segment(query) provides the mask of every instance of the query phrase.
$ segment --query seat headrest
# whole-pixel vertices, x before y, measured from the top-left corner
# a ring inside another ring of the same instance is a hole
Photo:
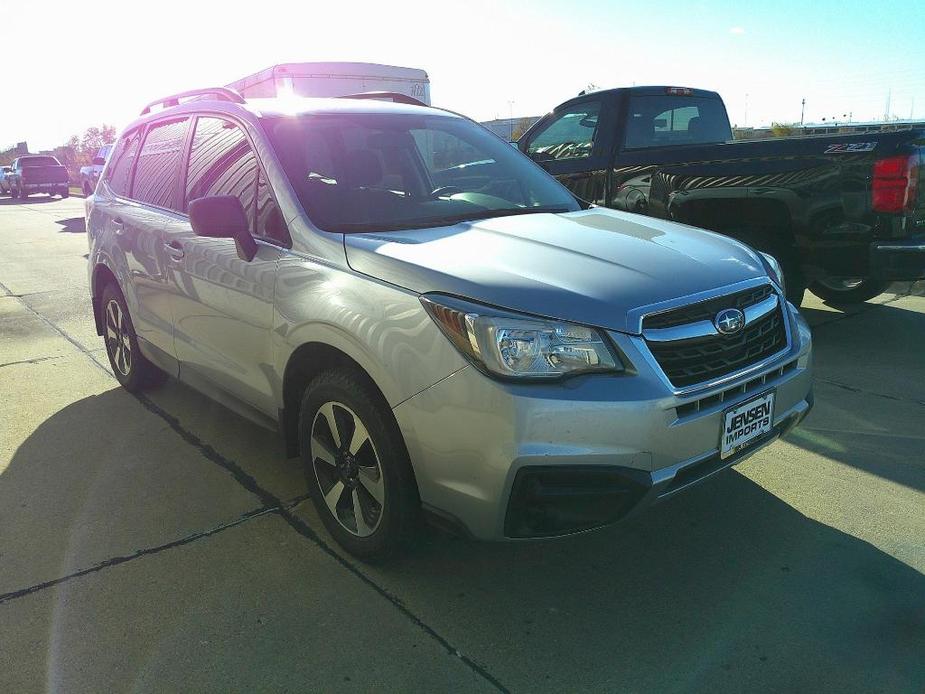
[[[381,181],[383,176],[382,166],[378,157],[375,153],[369,150],[357,150],[348,154],[346,171],[348,184],[353,187],[374,185]]]

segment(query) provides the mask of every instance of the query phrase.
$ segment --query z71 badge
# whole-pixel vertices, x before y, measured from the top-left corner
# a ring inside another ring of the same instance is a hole
[[[859,142],[853,143],[834,144],[829,146],[824,153],[844,153],[867,152],[874,150],[876,146],[876,142]]]

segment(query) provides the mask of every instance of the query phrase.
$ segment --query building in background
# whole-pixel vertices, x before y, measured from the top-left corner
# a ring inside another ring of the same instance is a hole
[[[480,123],[485,127],[499,136],[508,141],[515,141],[528,129],[539,120],[541,116],[526,116],[491,120]]]

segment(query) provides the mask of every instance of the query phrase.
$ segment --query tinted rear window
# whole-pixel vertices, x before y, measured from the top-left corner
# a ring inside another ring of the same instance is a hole
[[[110,187],[117,195],[124,196],[128,195],[130,187],[132,169],[136,158],[142,129],[138,128],[123,135],[119,141],[113,154],[113,160],[108,170],[108,179]]]
[[[626,149],[689,144],[703,144],[724,142],[733,138],[723,103],[717,98],[711,98],[665,95],[634,96],[630,98],[625,139]]]
[[[142,202],[165,208],[180,209],[176,193],[182,151],[189,119],[183,119],[157,123],[150,127],[139,155],[132,190],[132,197]]]
[[[42,166],[53,166],[60,165],[58,161],[54,157],[48,156],[37,156],[35,157],[24,158],[20,159],[20,165],[24,168]]]

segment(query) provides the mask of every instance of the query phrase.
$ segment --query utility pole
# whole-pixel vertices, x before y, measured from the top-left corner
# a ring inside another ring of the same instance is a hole
[[[805,96],[802,100],[801,105],[801,119],[800,124],[803,129],[804,125],[805,105],[806,101]]]
[[[513,106],[514,100],[508,100],[509,108],[509,142],[513,141]]]

